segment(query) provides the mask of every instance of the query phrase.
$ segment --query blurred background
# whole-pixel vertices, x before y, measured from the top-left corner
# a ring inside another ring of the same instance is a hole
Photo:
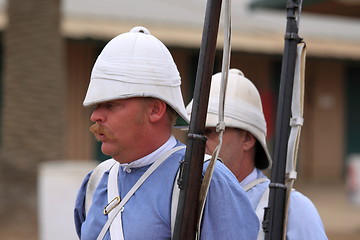
[[[130,1],[108,0],[0,0],[0,130],[0,239],[77,239],[73,225],[72,212],[77,190],[84,176],[99,162],[107,158],[99,151],[99,146],[88,131],[90,124],[90,109],[83,108],[82,103],[87,87],[93,63],[103,47],[113,37],[138,25],[146,27],[169,48],[180,71],[185,105],[192,98],[206,5],[206,0],[134,0]],[[294,187],[309,197],[315,204],[321,216],[329,238],[343,240],[360,239],[360,42],[360,0],[304,0],[299,30],[307,45],[304,124],[298,162],[298,177]],[[286,0],[232,0],[232,16],[233,26],[231,67],[241,69],[247,77],[253,81],[260,92],[268,125],[268,142],[271,150],[274,136],[276,111],[286,20]],[[220,71],[222,54],[223,30],[221,20],[214,72]],[[179,138],[186,142],[184,134],[174,131]]]

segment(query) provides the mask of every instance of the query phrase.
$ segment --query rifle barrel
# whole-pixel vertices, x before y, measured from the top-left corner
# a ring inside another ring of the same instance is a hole
[[[286,167],[287,149],[289,134],[289,123],[291,115],[291,106],[293,86],[297,50],[297,46],[301,39],[298,35],[298,25],[296,19],[296,12],[299,7],[299,0],[287,0],[287,22],[283,57],[282,62],[281,76],[280,83],[278,103],[276,122],[276,128],[273,161],[273,165],[271,173],[271,177],[269,201],[269,205],[265,212],[263,225],[266,240],[275,239],[282,239],[284,232],[284,220],[286,193],[287,189],[285,185],[285,175]]]
[[[203,32],[196,77],[193,101],[192,114],[190,121],[189,131],[185,159],[182,163],[180,175],[178,183],[180,187],[179,200],[176,217],[173,240],[184,240],[195,239],[198,214],[198,210],[199,196],[201,184],[203,161],[205,150],[206,139],[204,135],[205,122],[206,118],[210,86],[214,63],[218,30],[222,0],[208,0],[206,10]]]

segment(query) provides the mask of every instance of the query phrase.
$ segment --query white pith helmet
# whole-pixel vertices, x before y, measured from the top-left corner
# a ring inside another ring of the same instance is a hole
[[[155,37],[151,35],[148,29],[139,26],[133,28],[129,32],[121,34],[112,39],[104,48],[98,57],[92,70],[89,86],[83,104],[85,107],[105,101],[135,97],[150,97],[157,98],[164,101],[176,111],[185,121],[189,122],[180,88],[181,80],[179,72],[169,51],[163,43]]]
[[[271,158],[266,145],[266,122],[264,117],[260,95],[254,84],[248,79],[244,75],[239,69],[230,69],[229,72],[225,99],[224,118],[225,126],[245,130],[251,133],[261,145],[256,149],[255,160],[255,166],[260,169],[266,169],[271,167]],[[206,127],[215,127],[218,123],[219,100],[221,80],[221,73],[216,73],[212,78],[209,100],[208,110],[206,122]],[[191,114],[192,106],[192,100],[186,108],[189,115]]]

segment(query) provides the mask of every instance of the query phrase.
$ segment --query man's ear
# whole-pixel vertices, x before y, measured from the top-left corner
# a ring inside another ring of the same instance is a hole
[[[244,150],[248,150],[252,149],[255,145],[256,143],[256,139],[250,132],[246,131],[245,133],[244,140],[244,145],[243,143]]]
[[[166,107],[167,107],[166,103],[158,99],[153,99],[149,105],[149,121],[154,123],[162,119],[163,117],[166,113]]]

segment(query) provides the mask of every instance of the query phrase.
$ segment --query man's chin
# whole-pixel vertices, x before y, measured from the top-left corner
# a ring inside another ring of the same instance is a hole
[[[109,143],[105,141],[103,143],[102,141],[101,149],[102,153],[108,156],[113,156],[114,152],[114,148],[113,150],[111,146],[109,146]]]

